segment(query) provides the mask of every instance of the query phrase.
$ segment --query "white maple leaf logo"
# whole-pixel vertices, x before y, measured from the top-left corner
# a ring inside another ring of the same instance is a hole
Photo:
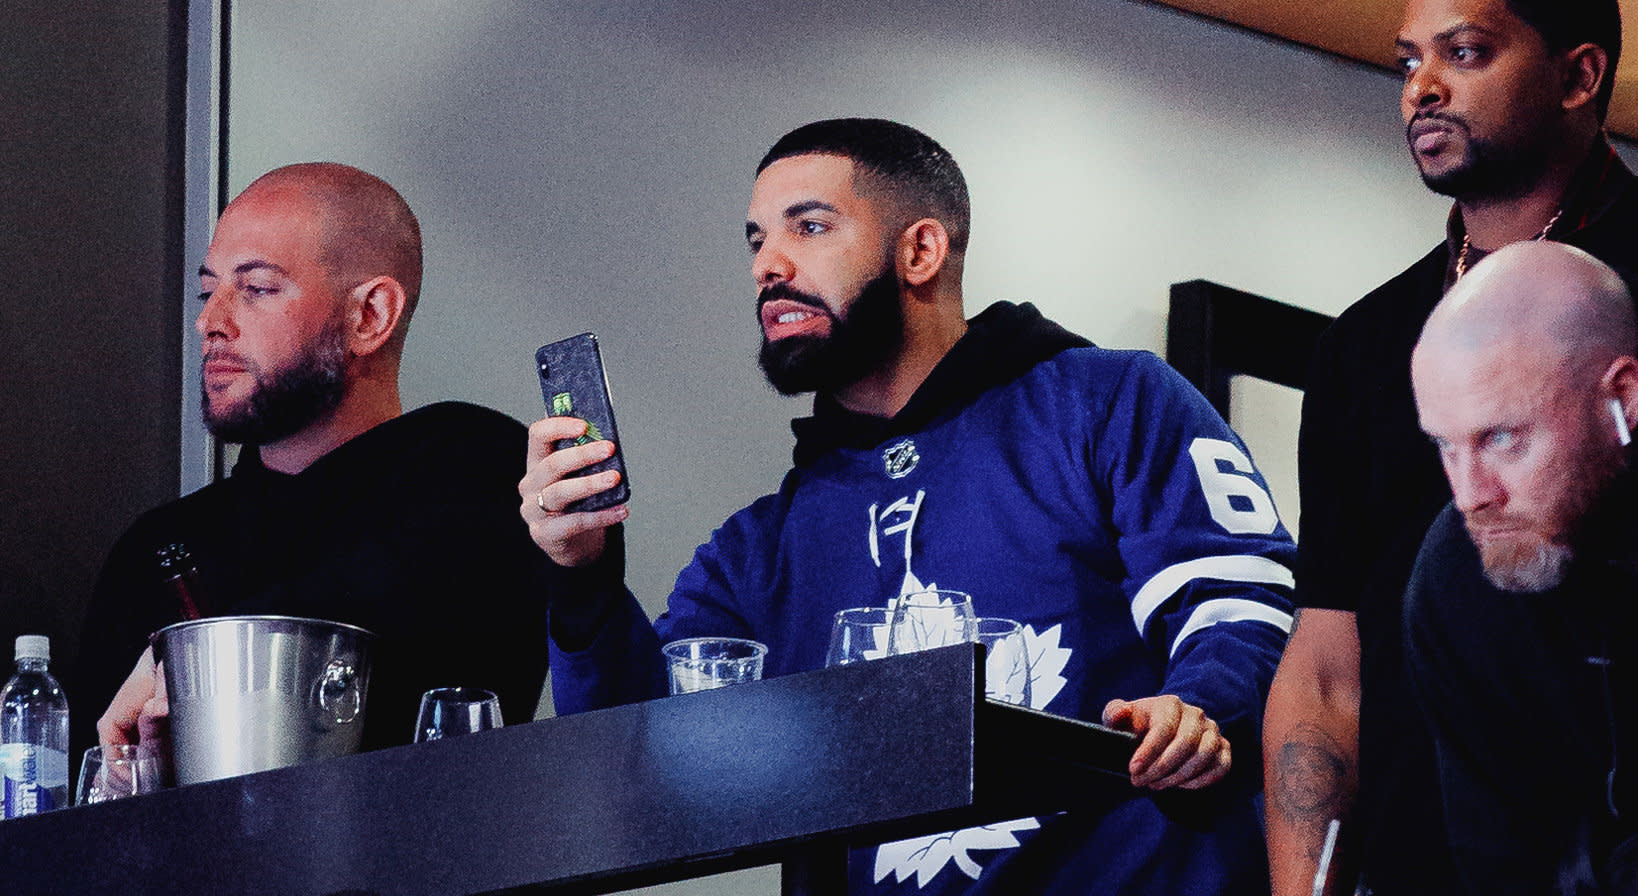
[[[1058,624],[1037,635],[1033,626],[1024,625],[1023,629],[1030,659],[1031,690],[1029,707],[1036,709],[1044,709],[1066,684],[1068,680],[1061,674],[1073,652],[1070,648],[1059,647],[1062,625]]]
[[[885,844],[878,848],[874,871],[874,881],[879,883],[891,874],[897,883],[904,883],[914,875],[918,889],[923,888],[952,860],[963,873],[976,880],[983,868],[968,855],[972,850],[994,850],[1012,848],[1021,845],[1013,832],[1038,828],[1040,824],[1033,817]]]
[[[878,847],[873,878],[878,884],[891,874],[898,884],[915,877],[917,889],[924,888],[952,861],[960,871],[976,881],[984,869],[971,855],[971,851],[1011,849],[1021,845],[1014,832],[1039,829],[1039,820],[1032,817],[884,844]],[[1062,674],[1073,651],[1060,645],[1061,623],[1037,634],[1032,626],[1023,626],[1031,664],[1031,708],[1044,709],[1068,682]]]

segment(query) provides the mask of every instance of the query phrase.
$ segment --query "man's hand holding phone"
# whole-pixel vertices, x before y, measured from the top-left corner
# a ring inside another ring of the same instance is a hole
[[[591,564],[601,557],[605,545],[606,529],[626,519],[629,511],[625,504],[592,511],[573,512],[566,509],[590,496],[606,492],[621,484],[621,473],[617,468],[578,477],[575,473],[615,455],[615,444],[605,439],[554,450],[554,445],[579,439],[587,434],[587,421],[571,416],[550,416],[536,422],[530,427],[526,472],[519,484],[521,513],[535,542],[560,566],[572,567]]]

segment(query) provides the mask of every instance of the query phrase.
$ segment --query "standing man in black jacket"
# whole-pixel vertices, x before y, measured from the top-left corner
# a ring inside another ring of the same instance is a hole
[[[1359,877],[1367,893],[1446,893],[1453,878],[1440,827],[1427,739],[1409,709],[1400,630],[1402,596],[1421,536],[1450,496],[1436,453],[1418,428],[1409,375],[1409,356],[1424,322],[1440,296],[1484,255],[1514,241],[1545,239],[1580,245],[1628,275],[1638,255],[1638,188],[1601,131],[1621,46],[1617,0],[1409,0],[1397,44],[1405,77],[1401,103],[1409,149],[1428,187],[1454,199],[1446,240],[1420,261],[1345,311],[1320,341],[1304,402],[1298,452],[1302,508],[1297,579],[1299,619],[1271,691],[1265,721],[1267,828],[1275,894],[1310,893],[1330,821],[1341,820],[1336,882]]]

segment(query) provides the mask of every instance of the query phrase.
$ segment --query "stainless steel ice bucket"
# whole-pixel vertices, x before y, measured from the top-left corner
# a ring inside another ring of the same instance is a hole
[[[164,661],[175,775],[179,784],[195,783],[357,752],[362,734],[370,664],[370,645],[375,636],[362,628],[322,620],[273,616],[239,616],[202,619],[171,625],[155,634],[156,655]]]

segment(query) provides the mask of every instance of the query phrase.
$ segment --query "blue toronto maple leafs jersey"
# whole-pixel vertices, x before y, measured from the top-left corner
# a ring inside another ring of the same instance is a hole
[[[1058,714],[1097,721],[1109,699],[1174,694],[1215,718],[1232,744],[1236,775],[1253,778],[1206,826],[1177,824],[1141,792],[1102,810],[1020,820],[857,851],[850,872],[854,893],[1255,893],[1268,888],[1263,841],[1254,805],[1262,704],[1290,625],[1293,546],[1242,443],[1198,392],[1152,354],[1083,347],[1059,351],[1007,382],[955,400],[913,432],[898,432],[876,444],[833,448],[788,473],[779,490],[729,518],[680,575],[666,612],[651,626],[628,595],[585,651],[552,653],[554,696],[563,713],[661,695],[657,644],[677,638],[710,635],[750,637],[768,644],[767,676],[822,668],[833,616],[841,608],[884,604],[906,590],[937,587],[969,592],[978,615],[1020,620],[1032,660],[1031,706]]]

